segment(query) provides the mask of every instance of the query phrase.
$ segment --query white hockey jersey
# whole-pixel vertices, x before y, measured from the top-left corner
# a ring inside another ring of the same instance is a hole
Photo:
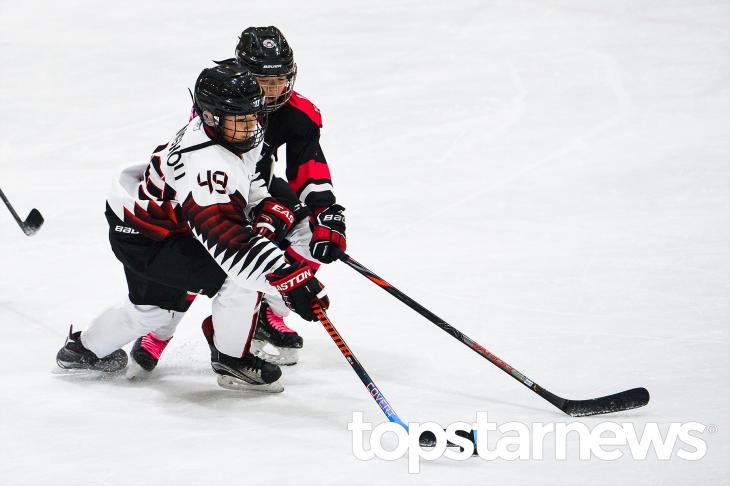
[[[267,292],[272,290],[264,276],[285,264],[284,253],[268,240],[253,233],[249,220],[253,208],[269,195],[264,180],[257,175],[255,167],[260,155],[260,146],[242,155],[237,154],[210,139],[200,119],[196,118],[178,132],[171,142],[156,148],[148,164],[137,164],[124,169],[114,183],[107,204],[120,220],[149,238],[160,241],[171,234],[190,233],[202,243],[226,273],[242,286]]]

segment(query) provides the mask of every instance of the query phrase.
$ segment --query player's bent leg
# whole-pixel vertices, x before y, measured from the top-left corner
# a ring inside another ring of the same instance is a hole
[[[202,293],[209,296],[215,295],[225,279],[225,274],[202,246],[193,237],[181,235],[169,238],[153,246],[153,250],[139,258],[138,247],[115,242],[117,255],[124,264],[131,299],[138,304],[147,304],[156,306],[159,312],[147,316],[154,330],[138,336],[131,352],[130,368],[126,376],[131,379],[147,377],[156,367],[164,350],[171,339],[180,321],[196,297],[196,293]],[[128,252],[127,246],[132,247]]]
[[[213,301],[213,314],[203,322],[203,330],[211,350],[211,365],[218,378],[219,385],[228,389],[270,392],[282,392],[284,387],[278,382],[282,372],[277,365],[269,363],[251,354],[251,344],[257,319],[257,310],[261,293],[235,285],[229,278],[224,283],[220,291]],[[248,325],[241,325],[242,316],[248,320]]]
[[[174,313],[152,305],[137,305],[127,299],[121,304],[107,309],[94,319],[88,329],[83,332],[71,332],[64,345],[57,355],[57,362],[60,367],[66,369],[89,369],[103,371],[117,371],[127,366],[127,356],[121,347],[153,329],[161,322],[168,320]]]
[[[107,309],[94,319],[88,329],[84,332],[71,330],[63,347],[57,354],[57,365],[63,369],[82,369],[112,372],[125,368],[127,364],[127,354],[120,348],[131,341],[137,336],[145,333],[147,329],[139,328],[130,315],[133,304],[127,299],[123,303]]]

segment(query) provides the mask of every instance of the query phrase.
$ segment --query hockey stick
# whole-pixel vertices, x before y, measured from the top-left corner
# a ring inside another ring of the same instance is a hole
[[[27,236],[31,236],[37,232],[44,222],[44,220],[40,212],[35,208],[31,210],[25,221],[22,221],[5,195],[0,188],[0,197],[8,208],[15,220],[22,230]]]
[[[575,417],[608,413],[641,407],[649,403],[649,393],[644,387],[627,390],[614,394],[596,398],[581,400],[573,400],[562,398],[543,388],[507,363],[443,320],[365,267],[344,252],[340,252],[339,259],[352,268],[423,316],[431,322],[492,363],[534,392],[568,415]]]
[[[407,431],[409,430],[408,425],[400,419],[393,408],[380,390],[374,383],[329,319],[324,310],[319,305],[315,303],[312,308],[319,321],[323,326],[360,379],[365,386],[368,392],[373,398],[390,422],[396,423],[400,425]],[[436,444],[436,435],[429,431],[424,431],[419,438],[419,445],[423,447],[434,447]],[[474,454],[477,454],[475,438],[473,431],[469,431],[467,434],[462,436],[469,438],[474,444]],[[459,447],[449,442],[447,442],[448,447]]]

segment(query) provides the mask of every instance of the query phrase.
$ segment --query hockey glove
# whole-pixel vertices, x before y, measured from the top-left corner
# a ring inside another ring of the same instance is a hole
[[[256,207],[253,225],[255,233],[270,240],[279,246],[283,241],[294,223],[294,213],[275,199],[270,197],[265,199]]]
[[[313,257],[318,260],[324,263],[330,263],[336,260],[339,253],[337,249],[343,252],[346,250],[345,223],[344,207],[336,204],[327,208],[315,210],[314,225],[312,231],[313,235],[309,245]]]
[[[317,303],[323,308],[328,308],[329,300],[323,286],[315,277],[313,269],[303,262],[298,262],[292,265],[287,265],[265,276],[270,284],[278,290],[287,306],[307,321],[317,321],[317,317],[312,310],[312,304]]]

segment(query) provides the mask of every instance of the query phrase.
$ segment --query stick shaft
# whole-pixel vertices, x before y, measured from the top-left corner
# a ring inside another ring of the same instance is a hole
[[[3,201],[18,224],[22,226],[22,221],[17,213],[3,192],[1,188],[0,191],[0,197]]]
[[[313,304],[313,310],[318,319],[337,346],[342,354],[354,370],[369,393],[383,412],[389,421],[400,424],[404,429],[408,430],[408,426],[400,419],[393,408],[354,355],[349,347],[331,322],[323,309],[317,304]]]
[[[414,300],[342,251],[339,258],[346,264],[414,310],[444,331],[496,366],[516,380],[555,406],[561,409],[565,404],[566,400],[543,388],[516,369],[455,328]]]

